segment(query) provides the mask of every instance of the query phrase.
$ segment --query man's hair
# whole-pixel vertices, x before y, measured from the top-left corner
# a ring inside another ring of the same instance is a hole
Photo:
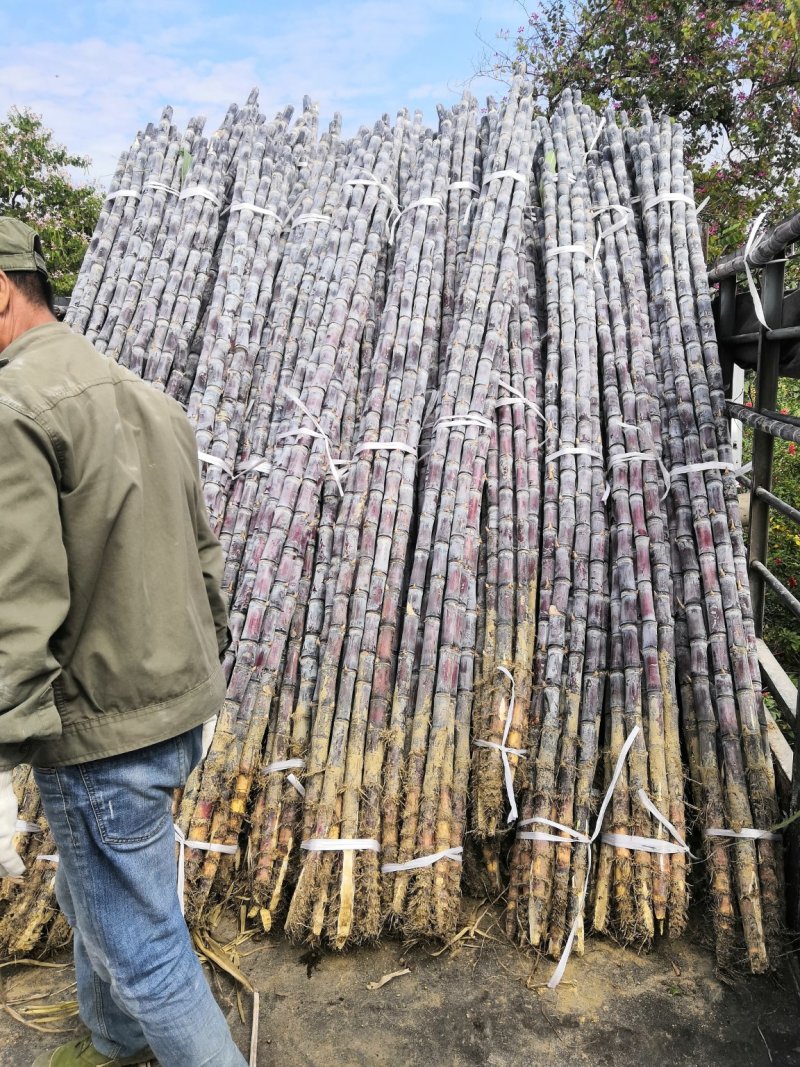
[[[37,307],[45,307],[54,314],[53,293],[51,283],[44,275],[37,271],[8,271],[7,277],[17,290],[32,304]]]

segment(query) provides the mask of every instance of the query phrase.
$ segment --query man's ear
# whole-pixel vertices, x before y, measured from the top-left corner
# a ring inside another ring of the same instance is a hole
[[[5,314],[8,310],[11,299],[11,284],[6,273],[0,270],[0,315]]]

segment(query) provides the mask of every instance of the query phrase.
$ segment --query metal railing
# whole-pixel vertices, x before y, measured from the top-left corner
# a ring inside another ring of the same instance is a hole
[[[768,588],[800,623],[800,602],[768,568],[768,550],[770,511],[775,510],[800,527],[800,501],[787,502],[772,492],[774,442],[776,438],[800,443],[800,420],[776,411],[780,370],[780,342],[800,338],[800,327],[783,327],[786,249],[800,237],[800,212],[767,231],[747,256],[749,265],[763,267],[759,293],[765,322],[756,332],[736,333],[737,276],[745,272],[745,249],[720,259],[709,272],[709,281],[720,283],[718,340],[722,360],[732,364],[737,346],[758,343],[755,404],[753,408],[728,400],[728,415],[753,429],[752,472],[750,479],[740,476],[740,480],[750,491],[748,570],[762,675],[792,735],[791,746],[769,716],[770,740],[776,767],[776,779],[782,799],[791,813],[800,812],[799,702],[797,689],[763,641],[765,594]],[[787,829],[786,869],[788,892],[788,920],[793,930],[800,930],[800,820]]]

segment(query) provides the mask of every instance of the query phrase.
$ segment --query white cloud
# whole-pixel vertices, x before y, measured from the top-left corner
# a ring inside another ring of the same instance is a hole
[[[69,150],[92,157],[91,174],[102,177],[112,172],[119,154],[145,122],[157,119],[165,103],[176,103],[176,121],[185,122],[190,114],[205,113],[212,124],[220,120],[229,101],[242,100],[258,79],[251,61],[206,65],[199,70],[166,55],[153,56],[136,44],[111,44],[93,38],[64,49],[59,45],[44,43],[29,51],[17,49],[16,64],[0,68],[0,110],[23,103],[41,115]]]
[[[423,105],[430,120],[434,100],[454,101],[472,70],[481,45],[475,40],[471,56],[455,57],[442,40],[440,70],[422,70],[416,53],[435,31],[441,38],[443,20],[472,30],[480,17],[515,21],[516,4],[490,4],[488,0],[364,0],[340,4],[269,5],[270,11],[248,4],[247,13],[209,14],[183,0],[171,4],[168,19],[160,0],[108,0],[97,33],[109,36],[108,24],[115,26],[113,39],[88,35],[71,43],[42,39],[13,48],[13,62],[0,66],[0,115],[13,105],[27,105],[40,114],[71,151],[92,157],[91,175],[105,180],[113,171],[119,154],[147,121],[156,121],[164,105],[174,104],[176,123],[183,125],[191,115],[205,114],[211,131],[232,101],[242,102],[252,86],[259,86],[262,111],[270,115],[290,102],[298,108],[305,93],[320,103],[323,123],[340,109],[348,131],[365,122],[372,123],[384,109],[393,113],[404,105]],[[452,68],[455,72],[452,83],[441,76]]]

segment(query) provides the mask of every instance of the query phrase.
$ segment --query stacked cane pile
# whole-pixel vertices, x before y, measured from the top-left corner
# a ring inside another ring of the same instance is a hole
[[[263,929],[282,917],[290,936],[345,947],[394,928],[409,936],[447,938],[455,931],[463,882],[504,897],[508,934],[554,957],[582,948],[586,926],[640,944],[684,930],[691,891],[708,896],[720,962],[767,970],[779,953],[782,899],[779,843],[769,829],[778,818],[721,379],[691,179],[684,169],[680,127],[648,113],[597,115],[566,91],[548,119],[535,113],[532,86],[517,77],[502,104],[465,97],[430,129],[405,110],[345,139],[338,116],[321,137],[314,105],[265,120],[255,93],[208,138],[199,119],[177,132],[169,110],[123,155],[74,294],[67,321],[107,354],[182,402],[197,432],[206,503],[226,557],[224,580],[234,640],[224,662],[229,688],[210,753],[175,804],[190,922],[201,923],[213,902],[235,895]],[[4,956],[60,943],[66,932],[53,910],[51,853],[32,780],[20,769],[21,847],[31,868],[24,886],[3,886],[0,943]]]

